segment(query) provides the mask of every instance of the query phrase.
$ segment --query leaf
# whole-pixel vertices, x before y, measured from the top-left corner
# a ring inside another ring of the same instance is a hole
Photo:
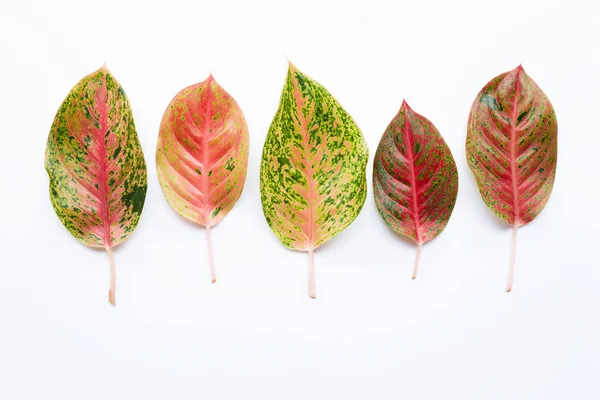
[[[548,98],[520,66],[513,70],[502,74],[490,81],[479,93],[472,106],[469,118],[466,146],[468,164],[475,176],[482,199],[494,213],[513,226],[513,240],[507,287],[507,291],[511,291],[513,278],[517,228],[533,220],[541,212],[548,200],[553,186],[556,168],[557,146],[557,123],[554,110]]]
[[[284,245],[291,249],[309,252],[309,295],[315,298],[313,251],[331,239],[347,227],[358,215],[364,203],[367,191],[366,180],[366,165],[368,158],[368,149],[361,132],[354,121],[327,90],[321,85],[302,73],[290,63],[279,107],[270,127],[263,150],[260,182],[263,211],[268,224]]]
[[[236,102],[210,75],[208,79],[200,83],[189,86],[179,92],[168,106],[162,118],[156,154],[156,161],[158,176],[164,196],[175,211],[188,220],[206,227],[206,233],[212,283],[216,281],[210,233],[210,228],[220,222],[233,207],[241,195],[246,175],[248,160],[249,136],[246,121],[242,111]]]
[[[378,210],[387,225],[396,232],[409,237],[417,243],[417,253],[412,278],[416,278],[420,253],[422,245],[439,235],[448,223],[455,204],[458,190],[458,174],[456,165],[449,148],[436,128],[427,118],[415,113],[404,100],[400,110],[388,126],[382,137],[375,156],[373,174],[374,196]]]
[[[111,282],[109,296],[110,303],[115,305],[115,269],[112,248],[123,242],[133,231],[137,225],[143,208],[147,187],[146,165],[135,127],[129,102],[121,86],[105,66],[104,66],[77,83],[69,93],[57,112],[48,137],[45,160],[45,166],[50,179],[50,198],[55,211],[62,223],[76,239],[89,246],[105,248],[108,253],[111,267]]]

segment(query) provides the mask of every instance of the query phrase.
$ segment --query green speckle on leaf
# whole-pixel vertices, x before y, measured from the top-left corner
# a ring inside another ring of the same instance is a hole
[[[528,111],[525,111],[521,113],[517,118],[517,125],[519,125],[524,117],[528,114]]]
[[[225,169],[232,172],[235,167],[234,161],[233,157],[230,157],[227,161],[225,168]]]
[[[217,207],[216,210],[215,208],[211,214],[211,218],[215,218],[218,215],[222,208],[221,207]]]
[[[482,95],[481,99],[481,103],[486,104],[490,109],[494,110],[498,110],[502,111],[502,109],[498,102],[497,102],[496,98],[486,93]]]

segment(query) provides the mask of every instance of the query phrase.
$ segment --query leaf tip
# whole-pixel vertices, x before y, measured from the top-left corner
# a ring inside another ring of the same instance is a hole
[[[106,64],[107,63],[103,63],[103,65],[96,71],[92,74],[110,75],[112,76],[112,74]]]
[[[201,84],[207,86],[210,90],[214,91],[218,91],[222,90],[222,88],[212,74],[213,73],[209,73],[209,75],[207,79]]]
[[[403,100],[400,111],[408,111],[412,112],[412,110],[411,108],[404,98],[403,99]]]
[[[522,76],[520,75],[525,74],[524,68],[523,68],[522,64],[519,64],[513,71],[513,73],[515,73],[517,77]]]
[[[287,58],[288,64],[288,72],[291,73],[297,71],[299,71],[298,70],[294,64],[288,59]]]

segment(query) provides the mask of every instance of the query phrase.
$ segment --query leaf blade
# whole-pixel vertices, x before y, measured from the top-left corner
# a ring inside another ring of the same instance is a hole
[[[166,109],[161,124],[156,154],[157,171],[163,194],[173,209],[185,218],[203,226],[213,226],[220,222],[233,207],[241,195],[246,177],[248,158],[249,136],[246,121],[242,111],[237,103],[214,79],[211,74],[207,80],[185,88],[178,93]]]
[[[45,158],[45,166],[50,179],[50,196],[55,212],[63,224],[76,239],[89,246],[111,248],[123,242],[133,231],[137,225],[143,208],[147,186],[146,165],[135,127],[130,105],[123,89],[107,68],[104,66],[77,83],[64,100],[56,115],[48,137]]]
[[[416,276],[420,246],[440,234],[447,224],[453,211],[458,191],[458,171],[450,150],[439,132],[429,120],[413,111],[404,100],[398,113],[390,123],[383,134],[375,156],[373,169],[374,197],[378,210],[388,227],[398,233],[411,238],[419,245],[413,275]]]
[[[473,103],[469,117],[466,146],[468,164],[475,176],[482,199],[493,212],[510,224],[520,226],[532,221],[543,209],[549,198],[553,186],[556,168],[557,148],[557,125],[555,112],[548,98],[535,82],[520,67],[497,76],[484,86]]]
[[[266,137],[261,164],[261,196],[264,214],[271,229],[286,247],[296,250],[311,251],[327,242],[347,227],[358,216],[366,197],[366,165],[368,157],[368,150],[362,134],[354,121],[325,88],[301,72],[290,63],[279,107]]]

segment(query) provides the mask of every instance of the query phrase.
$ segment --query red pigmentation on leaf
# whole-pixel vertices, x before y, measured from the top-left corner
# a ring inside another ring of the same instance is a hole
[[[557,148],[557,123],[554,110],[548,98],[520,66],[513,70],[502,74],[490,81],[479,93],[472,106],[469,118],[466,145],[467,161],[475,176],[482,199],[494,213],[513,226],[513,242],[507,287],[507,291],[511,291],[514,266],[517,228],[532,221],[541,212],[548,200],[553,186],[556,168]]]
[[[449,148],[434,125],[426,118],[414,112],[404,100],[400,110],[388,126],[379,144],[375,157],[373,175],[375,201],[380,214],[388,226],[396,232],[412,238],[418,245],[413,274],[413,280],[416,276],[422,244],[435,238],[447,225],[455,204],[458,190],[458,175],[456,165]]]
[[[181,90],[170,103],[165,112],[161,123],[156,154],[157,171],[163,194],[172,208],[185,218],[206,228],[206,233],[212,283],[216,280],[212,251],[210,228],[220,222],[233,207],[241,195],[245,181],[248,159],[249,136],[245,118],[241,109],[237,103],[211,76],[207,80]]]

